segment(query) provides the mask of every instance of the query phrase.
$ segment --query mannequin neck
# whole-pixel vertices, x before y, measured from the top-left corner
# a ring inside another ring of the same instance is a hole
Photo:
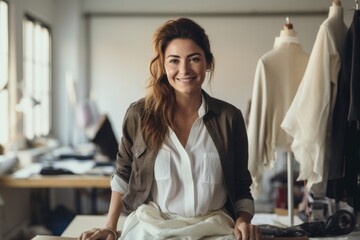
[[[341,1],[339,0],[333,0],[332,2],[332,6],[341,6]]]
[[[286,36],[290,36],[295,37],[296,35],[296,31],[293,29],[289,29],[284,27],[284,29],[280,31],[280,37]]]

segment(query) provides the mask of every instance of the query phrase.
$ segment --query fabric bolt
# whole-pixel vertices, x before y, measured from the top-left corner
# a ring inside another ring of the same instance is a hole
[[[283,151],[290,151],[290,147],[292,139],[279,127],[291,103],[299,85],[308,62],[309,56],[302,48],[296,36],[292,36],[282,34],[275,38],[274,48],[265,54],[259,59],[255,73],[248,127],[249,149],[249,170],[252,176],[253,183],[252,188],[252,194],[257,198],[260,190],[261,177],[265,167],[272,167],[276,159],[276,151],[280,149]]]
[[[339,6],[330,6],[328,17],[320,26],[303,78],[289,109],[285,116],[281,126],[293,139],[291,149],[300,165],[300,170],[298,180],[307,180],[307,188],[310,189],[317,183],[323,182],[327,177],[327,169],[329,160],[327,155],[329,144],[330,135],[329,126],[330,126],[336,97],[337,81],[340,68],[342,51],[346,34],[347,28],[343,20],[343,9]],[[319,196],[325,196],[325,187],[318,184],[317,190],[313,192]]]

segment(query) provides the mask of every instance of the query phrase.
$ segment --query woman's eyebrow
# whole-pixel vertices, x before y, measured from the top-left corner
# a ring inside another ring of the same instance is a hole
[[[195,53],[189,54],[187,57],[187,58],[199,55],[201,55],[201,54],[197,52]],[[172,54],[168,55],[166,58],[172,57],[176,58],[180,58],[180,56]]]
[[[180,56],[176,55],[169,55],[165,58],[170,58],[171,57],[176,58],[180,58]]]
[[[189,54],[187,57],[187,58],[199,55],[201,56],[201,54],[196,52],[196,53]]]

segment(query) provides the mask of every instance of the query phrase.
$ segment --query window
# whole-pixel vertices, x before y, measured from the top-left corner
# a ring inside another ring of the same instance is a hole
[[[9,95],[7,85],[8,87],[9,71],[9,35],[8,30],[9,32],[8,17],[8,3],[4,1],[0,0],[0,123],[1,121],[0,128],[0,144],[4,144],[8,142],[9,138]]]
[[[24,55],[23,62],[24,72],[23,70],[22,97],[19,104],[20,109],[23,113],[24,125],[24,134],[27,139],[34,139],[34,138],[48,135],[50,131],[50,107],[51,85],[51,37],[49,28],[41,22],[29,16],[26,16],[23,23],[23,49]]]

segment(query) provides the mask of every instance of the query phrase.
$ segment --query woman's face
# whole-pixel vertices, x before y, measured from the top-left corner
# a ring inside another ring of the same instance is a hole
[[[189,39],[173,39],[169,44],[165,50],[165,60],[164,64],[165,70],[168,80],[170,84],[174,89],[177,94],[192,94],[201,92],[201,86],[204,81],[206,74],[207,65],[204,52],[199,46]]]

